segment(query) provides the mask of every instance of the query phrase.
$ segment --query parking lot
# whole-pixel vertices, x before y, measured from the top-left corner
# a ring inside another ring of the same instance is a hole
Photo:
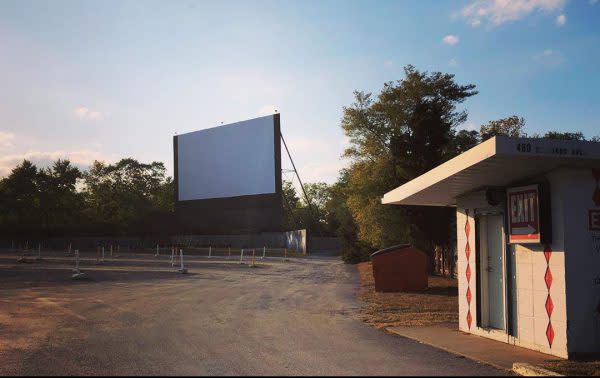
[[[185,260],[190,273],[181,275],[171,266],[169,256],[125,255],[96,264],[93,255],[83,256],[82,267],[89,279],[78,281],[71,280],[72,258],[59,255],[48,257],[39,262],[17,263],[16,256],[5,253],[0,259],[0,374],[7,375],[159,375],[330,375],[501,374],[498,370],[370,327],[357,319],[358,275],[354,266],[345,265],[334,257],[291,258],[286,263],[280,258],[264,259],[254,268],[233,259],[191,257]]]

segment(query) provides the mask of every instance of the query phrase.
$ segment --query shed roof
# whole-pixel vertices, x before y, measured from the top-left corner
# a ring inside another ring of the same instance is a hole
[[[596,142],[559,140],[536,138],[515,138],[498,136],[490,139],[478,145],[401,186],[385,194],[382,200],[382,204],[445,206],[456,206],[456,198],[466,193],[488,186],[503,186],[562,167],[573,167],[600,168],[600,143]]]

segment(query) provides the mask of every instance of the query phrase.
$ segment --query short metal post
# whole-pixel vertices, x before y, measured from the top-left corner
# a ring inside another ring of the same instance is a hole
[[[266,246],[263,247],[263,252],[262,259],[264,259],[266,255]]]
[[[75,269],[73,270],[72,279],[85,279],[86,277],[85,273],[80,272],[79,267],[79,250],[76,250],[74,251],[75,255]]]
[[[68,249],[68,253],[69,257],[71,254],[72,244],[70,241]]]
[[[284,250],[284,258],[283,260],[284,262],[287,261],[287,246]]]
[[[209,246],[209,253],[208,257],[211,258],[212,252],[212,246]]]
[[[110,248],[110,256],[113,257],[113,246],[111,243]]]
[[[157,244],[156,247],[156,252],[155,256],[159,256],[159,244]]]
[[[239,264],[242,264],[243,258],[244,250],[242,247],[241,251]]]
[[[252,261],[251,266],[254,267],[255,265],[255,249],[253,249],[252,252]]]
[[[102,250],[102,260],[100,261],[104,262],[105,258],[105,248],[103,245]]]
[[[173,268],[174,265],[174,257],[175,249],[173,246],[171,249],[172,254],[171,252],[171,264]]]
[[[187,269],[184,268],[183,257],[183,249],[180,249],[180,267],[179,272],[182,273],[187,273]]]
[[[229,246],[228,249],[228,260],[231,256],[231,246]]]

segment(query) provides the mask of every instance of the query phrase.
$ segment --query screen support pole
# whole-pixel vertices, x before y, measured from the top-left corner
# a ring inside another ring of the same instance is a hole
[[[306,192],[303,184],[290,153],[286,143],[283,136],[281,132],[280,131],[280,136],[289,158],[296,176],[297,177],[303,193],[306,201],[308,205],[311,215],[315,214],[313,210],[312,203]]]

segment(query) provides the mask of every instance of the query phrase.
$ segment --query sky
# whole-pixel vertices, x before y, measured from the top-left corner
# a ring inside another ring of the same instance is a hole
[[[112,162],[129,156],[144,162],[162,161],[173,175],[172,135],[270,114],[276,109],[281,115],[281,128],[303,181],[334,183],[340,169],[349,163],[340,157],[348,142],[339,126],[344,106],[352,106],[354,90],[378,93],[386,82],[403,79],[403,67],[410,63],[420,70],[454,73],[459,84],[475,84],[480,93],[460,105],[469,112],[468,121],[460,128],[477,129],[482,123],[515,114],[526,119],[526,132],[581,131],[588,137],[600,134],[600,0],[332,1],[266,1],[38,0],[0,0],[0,176],[8,174],[24,157],[42,165],[58,158],[67,158],[82,168],[97,160]],[[282,167],[291,167],[286,158]]]

